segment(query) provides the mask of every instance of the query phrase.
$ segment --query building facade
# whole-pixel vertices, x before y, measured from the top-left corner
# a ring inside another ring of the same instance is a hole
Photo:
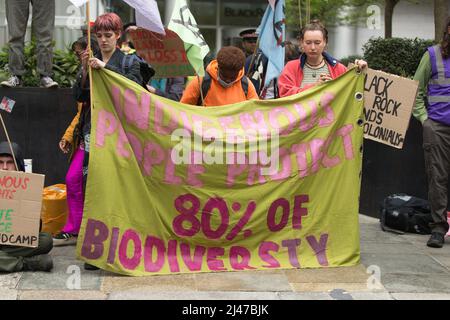
[[[188,0],[191,11],[196,19],[201,31],[213,53],[225,45],[239,45],[240,41],[238,34],[244,29],[258,27],[267,5],[267,0]],[[364,24],[357,26],[340,26],[329,29],[330,34],[329,51],[338,58],[342,58],[352,54],[362,54],[362,45],[371,37],[384,37],[384,23],[383,8],[368,3],[366,8],[375,14]],[[434,35],[433,4],[432,0],[419,0],[414,2],[407,0],[401,0],[394,10],[393,25],[393,37],[400,37],[432,39]],[[69,0],[56,0],[55,45],[56,49],[65,49],[81,35],[81,26],[85,24],[85,7],[77,8],[72,5]],[[125,23],[134,21],[134,12],[128,5],[121,0],[91,0],[91,20],[103,13],[112,11],[120,15]],[[8,31],[5,13],[5,2],[0,0],[0,46],[3,47],[7,43]],[[162,20],[167,26],[176,0],[157,0]],[[31,20],[30,18],[27,35],[27,42],[30,38]],[[293,34],[294,30],[289,30],[288,34]]]

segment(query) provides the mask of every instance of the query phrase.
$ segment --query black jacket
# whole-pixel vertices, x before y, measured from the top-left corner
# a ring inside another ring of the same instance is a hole
[[[105,68],[120,74],[137,83],[141,85],[143,81],[140,70],[140,65],[138,61],[134,61],[131,66],[125,74],[124,70],[123,65],[125,54],[117,48],[106,65]],[[84,87],[81,86],[82,75],[82,71],[80,71],[73,89],[74,98],[79,102],[88,102],[90,94],[89,91],[89,77],[87,77]],[[102,60],[101,52],[95,57]]]

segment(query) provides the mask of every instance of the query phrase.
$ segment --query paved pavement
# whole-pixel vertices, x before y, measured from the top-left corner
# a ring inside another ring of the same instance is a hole
[[[37,272],[23,272],[11,274],[0,274],[0,300],[55,299],[98,299],[125,300],[130,299],[243,300],[304,300],[308,299],[331,300],[400,300],[407,299],[436,300],[441,299],[450,300],[450,237],[442,250],[425,247],[428,236],[410,234],[400,235],[382,232],[377,219],[360,215],[361,241],[361,265],[351,267],[316,269],[303,269],[272,271],[257,271],[138,277],[121,276],[100,270],[96,271],[84,271],[82,262],[76,259],[74,246],[54,248],[51,253],[54,259],[54,269],[51,273]],[[81,271],[81,277],[75,277],[76,273]]]

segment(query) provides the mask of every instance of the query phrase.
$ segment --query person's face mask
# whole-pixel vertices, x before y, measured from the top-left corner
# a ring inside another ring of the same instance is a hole
[[[218,81],[222,87],[227,88],[231,87],[234,83],[237,77],[237,74],[236,76],[234,75],[226,78],[227,81],[226,81],[221,77],[221,73],[219,71],[218,76]]]

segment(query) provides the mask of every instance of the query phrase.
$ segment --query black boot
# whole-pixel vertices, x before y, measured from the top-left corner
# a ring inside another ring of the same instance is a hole
[[[44,254],[35,256],[29,257],[27,257],[23,258],[23,271],[44,271],[49,272],[53,267],[53,262],[51,257],[47,254]]]
[[[444,234],[436,232],[432,232],[431,236],[427,243],[427,246],[435,248],[442,248],[444,244],[445,240],[444,239]]]

